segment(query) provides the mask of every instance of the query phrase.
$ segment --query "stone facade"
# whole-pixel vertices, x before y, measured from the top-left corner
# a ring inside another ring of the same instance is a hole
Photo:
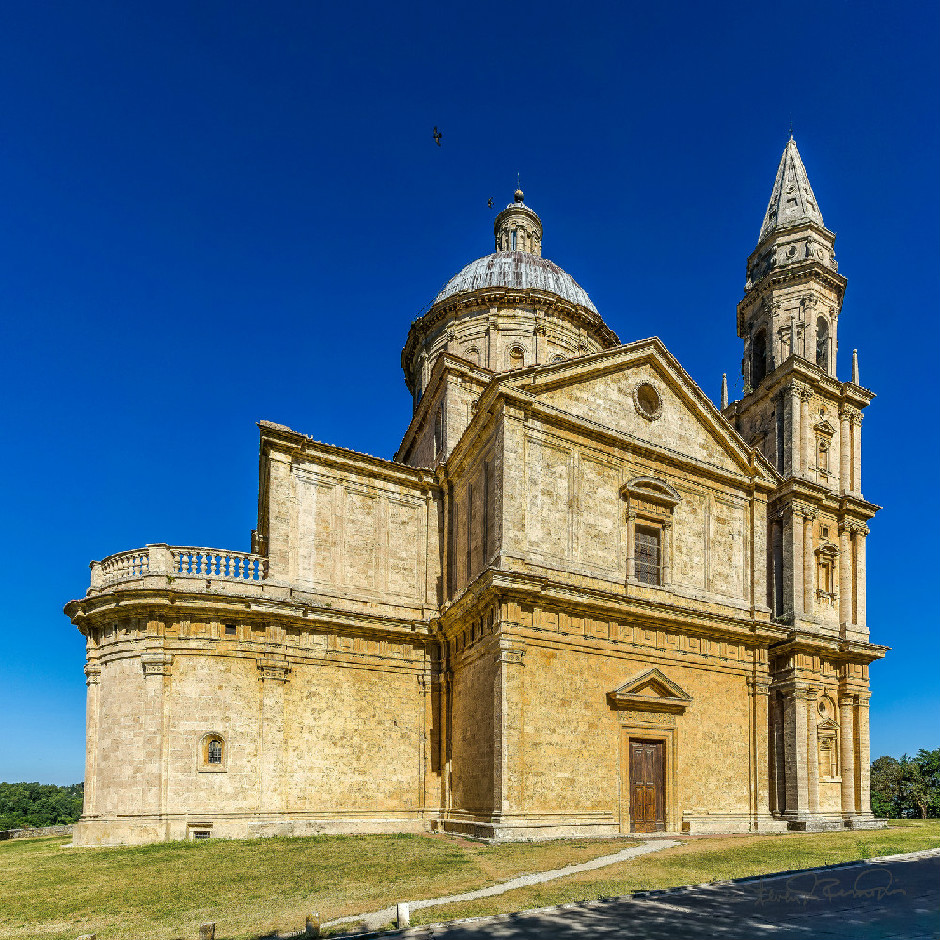
[[[869,826],[868,668],[886,649],[869,643],[865,609],[865,539],[875,507],[860,495],[860,415],[873,396],[857,383],[836,380],[836,325],[845,283],[793,141],[784,154],[737,318],[744,346],[745,397],[717,410],[657,338],[621,344],[574,280],[542,256],[542,225],[521,194],[496,218],[496,253],[464,268],[411,327],[401,361],[415,401],[413,418],[393,462],[323,444],[280,425],[261,421],[259,515],[250,553],[154,544],[92,563],[92,587],[65,610],[87,639],[87,753],[85,807],[74,841],[89,844],[282,833],[416,831],[432,828],[496,839],[613,834],[638,830],[713,832]]]

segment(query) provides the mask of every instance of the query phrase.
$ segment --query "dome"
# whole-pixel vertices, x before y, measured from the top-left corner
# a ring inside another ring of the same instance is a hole
[[[553,262],[525,251],[500,251],[474,260],[448,281],[436,297],[432,306],[455,295],[466,292],[492,288],[531,289],[554,294],[569,302],[583,307],[597,315],[597,310],[587,294],[573,278]]]

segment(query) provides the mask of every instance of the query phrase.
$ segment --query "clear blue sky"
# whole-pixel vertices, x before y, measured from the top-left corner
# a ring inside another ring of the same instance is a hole
[[[391,458],[411,415],[398,357],[411,321],[459,267],[492,250],[492,219],[521,178],[527,201],[543,217],[545,254],[576,277],[624,342],[657,334],[713,399],[726,371],[736,398],[741,388],[735,309],[791,121],[848,286],[839,332],[841,378],[848,378],[852,347],[859,348],[862,382],[878,394],[864,421],[864,492],[884,509],[870,526],[868,607],[872,638],[895,649],[872,669],[872,756],[938,746],[936,520],[938,516],[938,125],[938,4],[872,2],[428,4],[276,2],[35,2],[0,9],[0,287],[5,383],[2,483],[6,498],[0,687],[0,779],[70,783],[83,777],[84,717],[83,641],[60,608],[88,587],[88,560],[152,542],[246,548],[256,519],[257,419],[279,421],[322,440]]]

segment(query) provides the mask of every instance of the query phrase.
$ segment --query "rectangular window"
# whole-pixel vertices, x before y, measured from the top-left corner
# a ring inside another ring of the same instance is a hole
[[[210,831],[206,830],[193,830],[193,840],[204,840],[209,839],[211,835]]]
[[[635,576],[637,581],[648,584],[661,585],[661,529],[637,526],[635,533]]]
[[[231,623],[227,623],[224,625],[225,635],[228,636],[236,636],[236,625]]]

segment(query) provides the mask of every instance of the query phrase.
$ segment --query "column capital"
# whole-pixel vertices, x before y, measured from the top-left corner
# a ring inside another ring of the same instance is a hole
[[[797,502],[791,503],[791,510],[796,516],[800,516],[806,520],[812,520],[817,517],[818,511],[816,507],[807,503]]]
[[[867,525],[863,522],[848,520],[843,520],[839,526],[839,534],[850,533],[854,533],[864,537],[871,533]]]
[[[89,686],[100,683],[101,667],[98,663],[88,663],[84,668],[84,672],[86,676],[86,685]]]
[[[166,653],[160,650],[145,652],[141,655],[141,664],[143,672],[145,676],[170,675],[173,658],[172,654]]]
[[[499,650],[498,659],[500,663],[515,665],[524,665],[523,660],[526,650],[524,642],[518,639],[512,639],[501,637],[499,641]]]
[[[262,681],[269,680],[284,683],[288,680],[291,669],[290,664],[284,659],[263,656],[257,660],[257,665],[260,673],[259,677]]]

